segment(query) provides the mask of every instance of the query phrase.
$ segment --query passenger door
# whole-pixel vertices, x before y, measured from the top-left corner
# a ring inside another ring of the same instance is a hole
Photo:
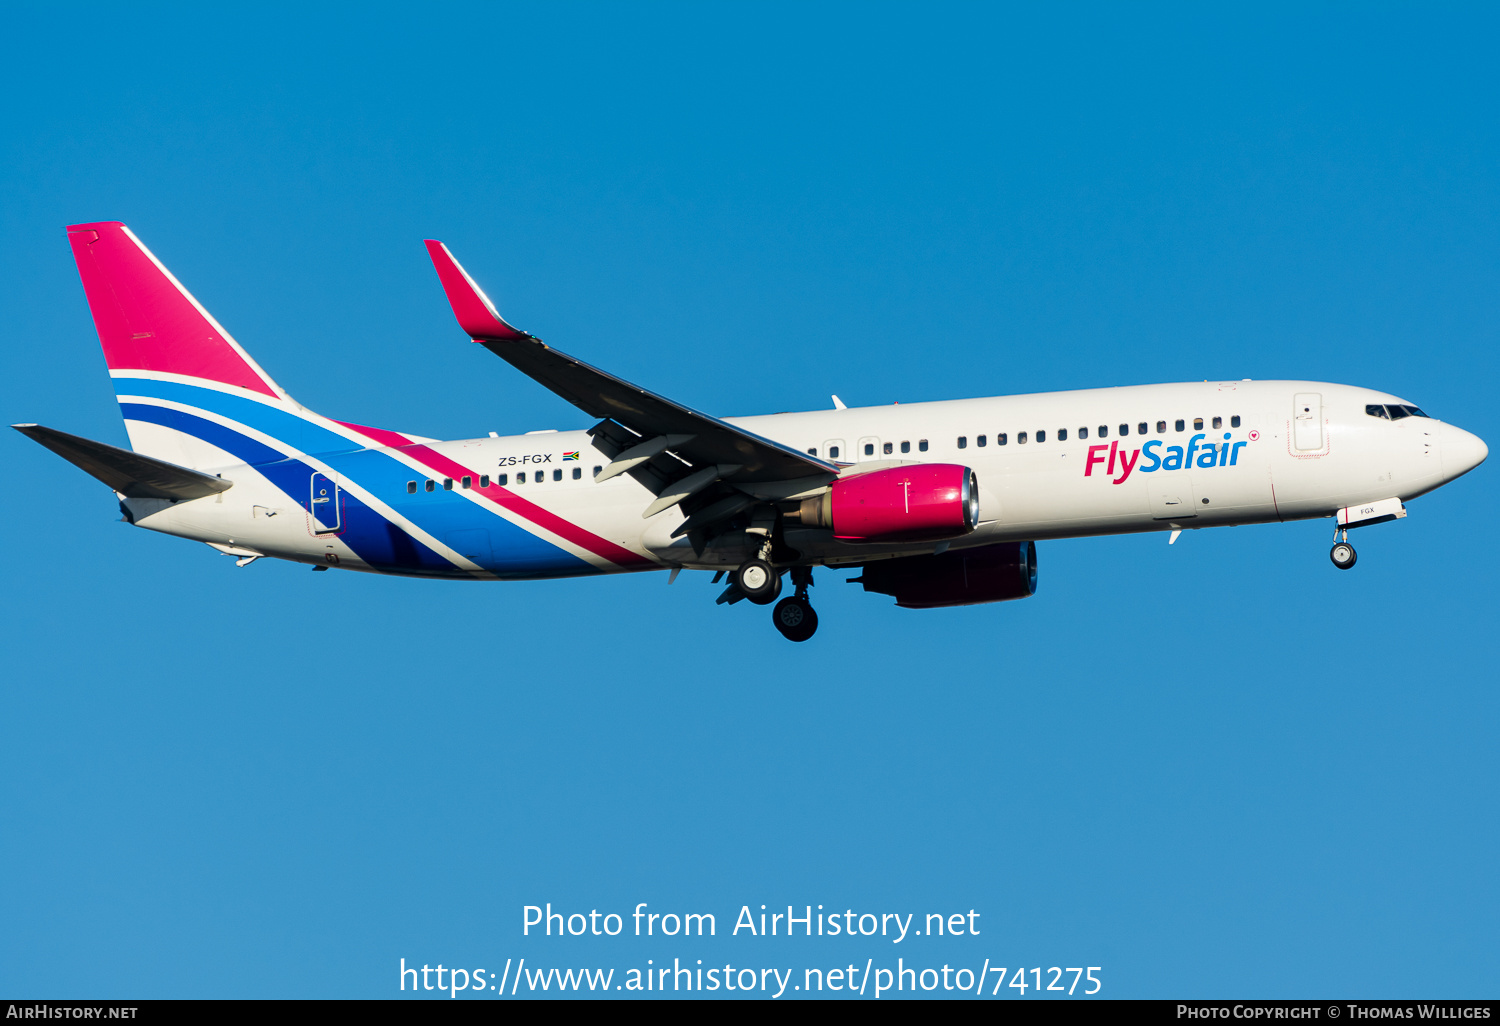
[[[341,528],[341,497],[339,487],[334,479],[321,473],[314,473],[311,478],[309,507],[315,534],[337,533]]]
[[[1295,450],[1304,451],[1323,449],[1323,417],[1321,407],[1321,395],[1316,393],[1299,393],[1294,396],[1293,425],[1293,445]]]

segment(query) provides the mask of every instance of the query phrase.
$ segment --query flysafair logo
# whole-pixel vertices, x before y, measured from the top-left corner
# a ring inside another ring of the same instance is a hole
[[[1222,443],[1202,443],[1207,435],[1200,433],[1192,436],[1186,448],[1174,445],[1161,450],[1163,439],[1154,439],[1135,451],[1120,449],[1118,440],[1106,445],[1089,446],[1084,477],[1092,476],[1096,465],[1104,465],[1104,476],[1110,477],[1113,484],[1122,484],[1138,466],[1141,473],[1189,468],[1209,469],[1236,465],[1240,451],[1249,442],[1232,440],[1231,433],[1225,432]]]

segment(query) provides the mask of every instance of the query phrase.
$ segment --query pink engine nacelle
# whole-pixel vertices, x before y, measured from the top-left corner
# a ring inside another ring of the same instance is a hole
[[[973,531],[978,522],[979,508],[977,478],[969,467],[947,464],[913,464],[860,473],[838,480],[819,496],[802,501],[798,518],[804,525],[831,528],[836,539],[849,542],[894,542],[939,540],[960,537]]]

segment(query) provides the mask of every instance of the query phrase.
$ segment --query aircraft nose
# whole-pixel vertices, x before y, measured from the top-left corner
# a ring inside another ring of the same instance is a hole
[[[1485,443],[1477,435],[1444,423],[1442,430],[1441,441],[1442,460],[1445,477],[1455,478],[1475,468],[1487,458],[1488,449]]]

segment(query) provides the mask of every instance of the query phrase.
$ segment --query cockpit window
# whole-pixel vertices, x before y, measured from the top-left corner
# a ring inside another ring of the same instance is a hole
[[[1409,416],[1406,408],[1398,405],[1387,405],[1386,409],[1391,420],[1401,419]]]
[[[1367,415],[1384,419],[1388,419],[1385,407],[1380,404],[1368,404],[1365,408]]]
[[[1413,406],[1408,405],[1402,407],[1406,412],[1412,416],[1423,418],[1430,419],[1427,414],[1418,408]]]

